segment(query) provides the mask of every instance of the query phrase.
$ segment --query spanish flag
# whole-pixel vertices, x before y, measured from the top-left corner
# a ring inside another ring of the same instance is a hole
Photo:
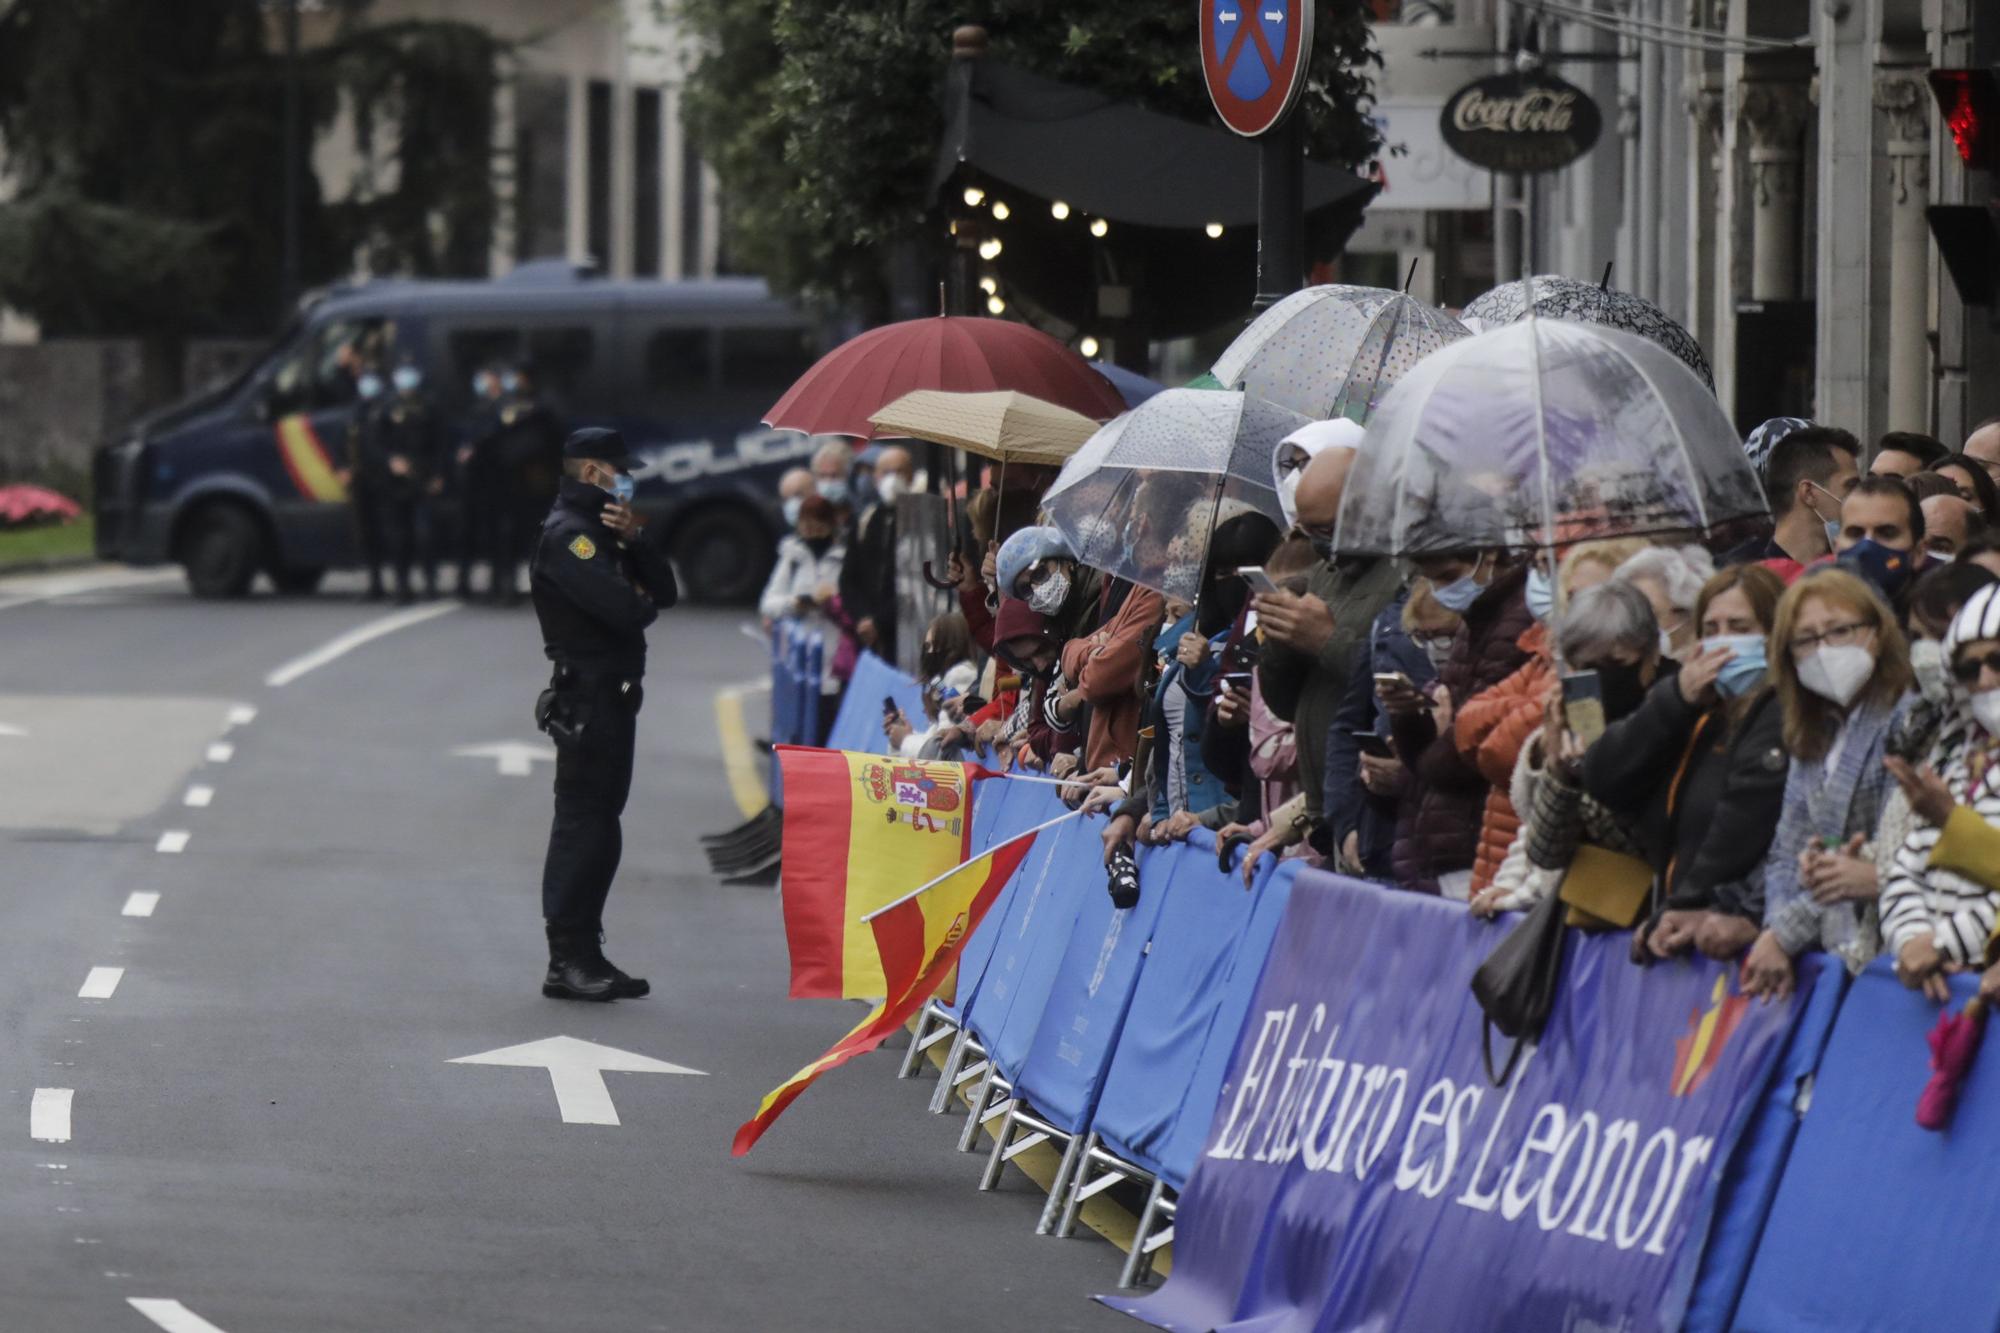
[[[963,865],[926,890],[907,897],[870,922],[882,969],[887,975],[886,997],[868,1016],[827,1051],[764,1098],[756,1115],[736,1132],[731,1155],[744,1156],[776,1118],[824,1072],[873,1049],[914,1015],[954,970],[965,943],[1035,842],[1033,832],[1002,844]]]
[[[971,788],[974,780],[991,772],[971,764],[914,761],[843,751],[783,746],[777,748],[782,773],[784,808],[781,878],[782,902],[792,970],[790,994],[793,998],[872,998],[892,995],[872,933],[860,918],[965,861],[971,846]]]

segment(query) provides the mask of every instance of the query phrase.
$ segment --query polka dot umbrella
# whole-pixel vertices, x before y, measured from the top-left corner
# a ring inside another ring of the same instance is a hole
[[[1223,387],[1241,390],[1314,419],[1344,416],[1365,424],[1384,393],[1425,356],[1468,335],[1470,331],[1451,316],[1400,292],[1364,286],[1322,285],[1291,294],[1260,315],[1228,347],[1214,365],[1212,375]]]
[[[1713,378],[1708,360],[1694,337],[1660,307],[1632,293],[1610,289],[1606,285],[1558,275],[1536,275],[1532,280],[1535,315],[1618,329],[1644,337],[1666,349],[1697,375],[1712,392]],[[1515,322],[1527,313],[1526,287],[1520,279],[1491,288],[1463,308],[1463,318],[1481,320],[1487,330]]]

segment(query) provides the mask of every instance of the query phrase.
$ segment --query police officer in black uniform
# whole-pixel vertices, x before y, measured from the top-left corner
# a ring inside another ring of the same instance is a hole
[[[494,446],[500,423],[501,373],[495,367],[481,367],[473,376],[467,435],[457,449],[458,549],[457,597],[464,602],[472,599],[472,566],[493,553],[493,523],[497,504],[497,471]],[[496,595],[498,584],[492,577],[497,567],[489,565],[489,596]]]
[[[407,604],[412,600],[411,563],[421,564],[427,596],[437,595],[437,572],[432,540],[432,501],[442,490],[446,451],[442,421],[422,393],[423,377],[416,365],[406,362],[396,368],[392,377],[394,392],[379,408],[360,417],[359,466],[379,495],[375,502],[386,533],[397,584],[397,602]]]
[[[553,411],[539,399],[529,367],[516,366],[501,373],[502,398],[498,402],[491,449],[493,464],[493,510],[490,521],[491,599],[511,606],[518,602],[516,569],[531,549],[531,539],[555,488],[563,459],[563,432]]]
[[[677,598],[677,585],[664,549],[630,507],[632,462],[617,431],[593,427],[574,432],[563,445],[563,473],[555,503],[544,523],[529,566],[532,599],[555,675],[536,705],[536,721],[556,742],[555,811],[543,876],[543,910],[551,959],[542,994],[556,998],[602,1001],[645,996],[650,986],[610,965],[602,951],[602,910],[621,856],[620,817],[629,792],[646,649],[643,629]]]
[[[375,447],[380,433],[375,420],[385,404],[383,378],[375,368],[364,364],[355,377],[357,398],[350,416],[346,466],[339,477],[349,491],[358,551],[368,574],[368,600],[379,601],[385,596],[382,578],[382,516],[389,479],[385,459]]]

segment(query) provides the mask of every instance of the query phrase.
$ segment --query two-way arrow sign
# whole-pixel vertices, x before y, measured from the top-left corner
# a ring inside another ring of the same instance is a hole
[[[707,1076],[701,1071],[564,1035],[450,1060],[449,1063],[547,1068],[563,1123],[619,1126],[620,1121],[602,1074],[606,1072],[634,1072]]]
[[[555,762],[557,755],[551,747],[531,742],[509,740],[457,747],[451,752],[454,757],[461,757],[496,760],[499,775],[529,776],[535,761]]]

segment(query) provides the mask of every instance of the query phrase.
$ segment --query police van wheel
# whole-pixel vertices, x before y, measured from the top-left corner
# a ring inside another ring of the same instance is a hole
[[[254,517],[234,504],[214,504],[195,515],[181,543],[181,560],[191,589],[198,598],[233,598],[246,594],[262,560],[262,534]]]
[[[325,568],[304,566],[278,566],[269,571],[273,586],[282,594],[303,596],[316,593],[326,574]]]
[[[768,575],[773,542],[761,523],[742,509],[729,507],[690,515],[680,521],[673,543],[673,559],[689,598],[706,603],[740,603],[754,598]]]

